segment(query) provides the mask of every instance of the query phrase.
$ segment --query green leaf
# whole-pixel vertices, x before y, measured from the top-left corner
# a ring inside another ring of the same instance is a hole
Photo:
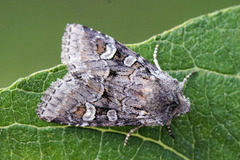
[[[161,68],[180,81],[191,71],[198,71],[195,75],[190,78],[184,91],[186,96],[190,98],[191,104],[191,112],[181,117],[173,120],[171,128],[176,138],[174,141],[168,134],[165,127],[144,127],[140,129],[131,136],[127,146],[123,148],[123,142],[126,135],[132,127],[112,127],[108,128],[100,127],[92,128],[74,127],[45,122],[38,118],[35,111],[42,95],[52,82],[58,78],[62,78],[67,72],[65,65],[60,65],[53,68],[35,73],[28,77],[17,80],[12,86],[0,90],[0,159],[85,159],[200,159],[240,159],[240,89],[240,6],[237,6],[192,19],[181,25],[159,35],[155,36],[144,42],[127,46],[132,49],[147,59],[152,62],[152,55],[155,45],[159,44],[158,58]]]

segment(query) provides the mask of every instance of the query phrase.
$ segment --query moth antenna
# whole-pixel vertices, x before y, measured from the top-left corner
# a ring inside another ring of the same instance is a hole
[[[182,91],[183,89],[183,88],[186,82],[190,77],[192,75],[197,72],[195,71],[194,71],[190,73],[182,80],[184,81],[180,82],[180,87]]]
[[[172,133],[170,126],[171,125],[167,125],[167,130],[169,135],[174,139],[175,139],[175,137]]]
[[[139,125],[141,126],[138,126],[130,130],[126,137],[124,142],[124,146],[126,146],[128,140],[131,134],[138,129],[142,127],[143,127],[143,125]]]
[[[158,63],[157,58],[157,53],[159,45],[157,44],[155,47],[153,55],[153,60],[156,67],[161,71],[162,71]]]

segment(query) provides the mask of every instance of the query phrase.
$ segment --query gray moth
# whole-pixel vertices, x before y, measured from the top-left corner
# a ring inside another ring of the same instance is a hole
[[[53,82],[43,95],[36,111],[37,115],[44,121],[77,126],[122,126],[133,125],[138,127],[131,130],[126,137],[124,145],[126,145],[128,139],[131,133],[143,126],[159,126],[170,125],[172,119],[184,114],[190,111],[190,104],[189,99],[184,96],[183,91],[184,84],[189,77],[193,72],[188,75],[182,82],[180,82],[161,70],[156,59],[158,44],[156,47],[153,55],[156,66],[155,66],[133,51],[109,36],[92,29],[79,24],[68,24],[62,40],[62,50],[61,57],[62,63],[66,65],[68,72],[63,78]]]

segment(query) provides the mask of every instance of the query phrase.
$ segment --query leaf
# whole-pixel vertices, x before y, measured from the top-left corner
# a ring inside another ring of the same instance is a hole
[[[62,78],[67,72],[65,65],[59,65],[53,68],[35,73],[28,77],[17,80],[12,86],[0,90],[0,159],[116,159],[230,159],[240,159],[240,95],[240,19],[240,5],[210,14],[198,17],[159,35],[155,36],[144,42],[138,44],[128,45],[132,49],[147,59],[152,61],[152,55],[155,45],[159,44],[158,58],[161,68],[180,81],[191,71],[198,71],[195,75],[190,78],[184,91],[186,96],[190,98],[191,104],[191,112],[180,118],[174,119],[171,127],[176,139],[174,140],[168,135],[165,127],[144,127],[140,129],[131,136],[127,146],[123,148],[123,142],[126,135],[132,127],[112,127],[108,128],[100,127],[92,128],[74,127],[45,122],[38,118],[35,111],[42,95],[52,82],[58,78]]]

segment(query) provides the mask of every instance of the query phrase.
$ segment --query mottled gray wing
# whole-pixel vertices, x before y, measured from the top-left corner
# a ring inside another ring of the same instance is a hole
[[[166,74],[159,70],[154,66],[143,58],[134,52],[110,37],[92,29],[78,24],[71,24],[66,27],[66,31],[63,37],[62,52],[61,58],[63,64],[67,65],[69,73],[64,76],[63,80],[59,79],[50,86],[44,95],[37,111],[40,118],[44,120],[58,123],[82,126],[112,126],[135,125],[163,125],[170,122],[173,117],[173,110],[179,105],[180,101],[177,93],[182,96],[178,89],[178,82]]]

